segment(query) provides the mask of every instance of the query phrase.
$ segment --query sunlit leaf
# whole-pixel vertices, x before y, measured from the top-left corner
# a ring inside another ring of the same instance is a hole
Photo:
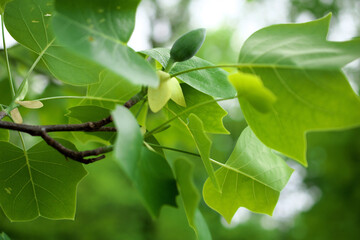
[[[158,86],[159,82],[154,71],[149,63],[129,47],[126,44],[130,37],[134,28],[136,10],[139,0],[94,0],[90,1],[84,0],[79,0],[75,1],[69,0],[57,0],[55,3],[57,13],[53,20],[53,27],[59,41],[65,45],[74,52],[100,65],[118,75],[124,79],[137,85],[145,85],[154,87]],[[86,14],[78,14],[80,12]]]
[[[326,41],[330,19],[330,14],[322,19],[302,24],[287,24],[271,26],[260,30],[252,35],[245,43],[240,53],[239,63],[244,65],[240,69],[240,71],[256,75],[261,78],[266,88],[273,92],[277,99],[269,113],[265,114],[260,113],[247,101],[240,99],[241,108],[248,123],[260,140],[268,146],[306,165],[306,132],[320,130],[339,129],[360,126],[360,103],[359,98],[351,88],[346,78],[340,69],[346,64],[360,57],[360,38],[345,42],[332,42]]]
[[[16,103],[26,108],[33,109],[38,109],[43,107],[43,103],[40,101],[16,101]]]
[[[203,190],[204,201],[212,208],[219,212],[229,223],[239,207],[244,207],[254,212],[263,213],[272,215],[274,209],[278,200],[280,192],[285,186],[293,171],[285,162],[285,161],[275,154],[267,147],[260,142],[250,128],[246,128],[241,135],[236,145],[234,150],[229,159],[220,169],[216,171],[216,176],[221,187],[221,192],[217,190],[209,179],[205,183]]]
[[[234,74],[229,75],[229,79],[237,91],[239,99],[243,99],[244,101],[248,101],[255,109],[263,113],[270,111],[273,104],[276,100],[276,98],[272,92],[266,88],[264,86],[260,78],[255,75],[244,73],[239,72]]]
[[[53,0],[24,1],[20,0],[15,0],[7,4],[5,15],[5,23],[7,29],[14,39],[34,52],[42,56],[41,60],[55,77],[67,83],[81,85],[97,82],[100,69],[94,64],[76,56],[65,49],[58,44],[50,28],[51,19],[54,13],[53,8]]]
[[[11,143],[4,142],[0,142],[1,155],[0,156],[0,190],[0,200],[1,206],[6,216],[13,221],[23,221],[32,220],[40,216],[52,219],[73,219],[75,214],[76,189],[79,182],[86,174],[86,172],[82,165],[74,161],[67,161],[65,157],[50,147],[44,142],[37,144],[25,152]],[[74,148],[72,144],[63,140],[59,140],[65,147]]]

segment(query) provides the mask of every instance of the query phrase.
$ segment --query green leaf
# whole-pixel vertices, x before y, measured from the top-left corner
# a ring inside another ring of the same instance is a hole
[[[273,104],[276,100],[276,98],[272,92],[266,88],[264,86],[261,80],[258,76],[252,74],[248,74],[239,72],[234,74],[229,75],[229,79],[237,91],[239,99],[243,99],[244,101],[248,101],[255,109],[263,113],[269,112],[271,109]]]
[[[155,87],[160,83],[154,71],[148,62],[126,45],[130,37],[134,27],[136,10],[139,0],[94,0],[91,1],[83,0],[74,1],[70,0],[57,0],[55,3],[57,13],[53,20],[53,27],[59,41],[65,45],[74,52],[106,68],[124,79],[137,85],[145,85]],[[80,12],[85,14],[78,14]]]
[[[6,233],[2,232],[0,235],[0,240],[12,240],[10,238]]]
[[[234,150],[229,159],[220,169],[216,171],[216,175],[221,187],[221,193],[217,190],[209,179],[204,183],[203,194],[205,202],[212,208],[217,211],[229,222],[239,207],[244,207],[254,212],[267,214],[271,215],[278,200],[280,192],[285,186],[293,171],[280,157],[275,154],[267,147],[260,142],[250,128],[246,128],[241,135],[236,145]]]
[[[19,0],[15,0],[7,4],[5,15],[5,23],[7,29],[14,39],[40,56],[42,56],[41,60],[55,77],[64,82],[77,85],[82,85],[97,82],[100,69],[95,65],[90,62],[76,56],[68,51],[57,43],[50,27],[50,24],[53,13],[53,1],[51,0],[25,1]]]
[[[141,195],[145,205],[153,217],[158,216],[161,208],[164,204],[175,206],[176,204],[175,198],[178,193],[175,180],[169,165],[163,157],[149,150],[143,145],[143,141],[139,126],[135,118],[129,110],[122,106],[117,106],[112,115],[119,134],[115,143],[115,154],[116,160],[128,176],[132,181],[134,185]]]
[[[245,43],[240,53],[239,62],[242,66],[240,71],[257,75],[263,82],[265,87],[275,94],[277,100],[269,113],[265,114],[260,113],[247,101],[240,99],[241,108],[248,123],[256,135],[264,144],[293,158],[306,166],[306,133],[312,131],[349,128],[360,126],[360,104],[359,97],[354,93],[340,68],[346,64],[360,57],[360,38],[345,42],[332,42],[326,41],[330,15],[324,18],[307,23],[299,24],[286,24],[267,27],[253,34]]]
[[[82,165],[74,161],[66,161],[65,157],[50,147],[44,142],[39,143],[28,150],[24,151],[16,146],[6,142],[0,142],[1,155],[0,156],[0,200],[1,206],[6,216],[12,221],[25,221],[32,220],[40,216],[52,219],[74,219],[76,204],[76,189],[79,182],[87,173]],[[65,146],[69,148],[75,148],[72,144],[64,140],[58,140]]]
[[[87,96],[107,99],[111,99],[116,100],[122,103],[124,103],[137,93],[139,92],[141,88],[123,79],[117,75],[109,71],[101,71],[99,78],[99,82],[88,86]],[[95,100],[86,100],[81,103],[84,104],[92,104],[97,105],[104,108],[113,109],[115,108],[115,104],[107,101]]]
[[[4,13],[5,7],[8,2],[13,1],[11,0],[0,0],[0,12],[1,14]]]
[[[194,230],[199,240],[205,240],[211,239],[211,235],[207,225],[201,213],[198,208],[200,200],[200,195],[193,181],[193,173],[194,167],[193,163],[187,160],[183,159],[177,159],[174,163],[174,170],[181,198],[189,224]]]
[[[227,79],[227,72],[218,68],[210,69],[195,71],[184,74],[179,75],[176,77],[189,85],[202,92],[215,97],[219,97],[224,98],[236,96],[236,92]],[[197,57],[193,57],[192,59],[182,62],[176,63],[171,70],[169,74],[172,74],[195,68],[207,66],[211,66],[214,65],[202,59]],[[164,67],[166,66],[168,61],[170,57],[170,50],[163,48],[152,49],[143,51],[141,52],[155,59]]]
[[[189,86],[182,84],[182,88],[187,106],[187,108],[182,107],[170,101],[167,107],[177,114],[182,112],[187,109],[192,109],[187,112],[179,116],[184,122],[187,122],[188,116],[192,113],[201,119],[205,132],[210,133],[225,134],[229,133],[224,126],[222,120],[227,114],[225,110],[221,108],[217,102],[213,101],[212,102],[213,98],[194,89]],[[209,102],[207,103],[196,108],[196,105],[200,104],[205,102]]]
[[[9,141],[9,136],[10,138],[9,131],[5,129],[0,129],[0,141],[5,141],[5,142]]]
[[[220,191],[220,187],[216,177],[215,178],[214,169],[210,161],[210,154],[212,142],[209,137],[208,137],[204,131],[204,128],[201,120],[195,115],[190,113],[189,117],[189,121],[188,126],[191,133],[193,137],[202,160],[208,175],[215,187]]]

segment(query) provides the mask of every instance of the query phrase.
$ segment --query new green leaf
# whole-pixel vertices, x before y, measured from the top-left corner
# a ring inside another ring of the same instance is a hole
[[[203,194],[205,202],[212,208],[218,211],[229,223],[239,207],[244,207],[254,212],[263,213],[271,215],[272,214],[278,200],[280,192],[285,186],[289,179],[293,171],[290,167],[288,167],[284,160],[275,154],[270,149],[260,142],[250,128],[246,128],[240,136],[235,148],[228,161],[224,164],[219,164],[223,167],[216,171],[216,176],[221,187],[221,192],[216,189],[209,179],[204,183]]]
[[[136,10],[139,0],[94,0],[90,1],[84,0],[79,0],[75,1],[69,0],[57,0],[55,3],[57,13],[53,20],[53,27],[58,40],[74,52],[100,65],[118,75],[124,79],[137,85],[145,85],[155,87],[159,84],[159,82],[154,71],[149,63],[129,47],[126,44],[130,37],[134,28]]]
[[[116,160],[131,180],[139,192],[143,199],[145,204],[152,216],[158,216],[162,206],[166,204],[176,206],[175,198],[178,193],[175,180],[169,165],[163,157],[147,149],[143,144],[143,139],[137,122],[135,118],[129,110],[122,106],[117,106],[117,107],[112,114],[118,133],[115,145],[115,156]]]
[[[326,40],[330,18],[330,14],[322,19],[302,24],[286,24],[267,27],[253,34],[244,44],[239,56],[240,71],[256,75],[261,78],[265,87],[271,91],[278,98],[269,113],[263,114],[255,109],[253,105],[244,99],[240,99],[241,108],[248,123],[260,140],[268,146],[306,165],[306,133],[310,131],[338,129],[360,126],[360,103],[359,98],[354,92],[340,69],[348,63],[360,57],[360,38],[345,42],[330,42]]]
[[[10,143],[4,142],[0,142],[0,148],[1,152],[0,159],[0,200],[1,206],[6,216],[12,221],[25,221],[32,220],[40,216],[52,219],[73,219],[75,214],[76,202],[76,189],[79,182],[86,174],[86,172],[82,165],[74,161],[68,161],[59,153],[44,142],[42,142],[25,151]],[[65,146],[69,148],[75,148],[72,144],[63,140],[58,140]]]
[[[90,62],[78,57],[59,45],[57,42],[50,27],[51,18],[54,13],[53,4],[53,0],[24,1],[20,0],[14,0],[6,5],[6,9],[4,18],[7,29],[14,39],[37,54],[52,74],[58,79],[70,84],[81,85],[97,82],[100,69]]]

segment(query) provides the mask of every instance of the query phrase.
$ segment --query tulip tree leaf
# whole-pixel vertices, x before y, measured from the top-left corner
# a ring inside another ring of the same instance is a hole
[[[140,91],[141,88],[127,81],[115,74],[109,71],[102,71],[99,76],[99,82],[88,86],[87,97],[94,97],[100,100],[86,100],[80,104],[88,104],[97,105],[104,108],[113,109],[115,108],[115,102],[123,104],[127,101],[133,96]],[[106,101],[108,100],[114,100],[114,102]],[[106,100],[101,100],[102,98]]]
[[[254,212],[263,213],[271,215],[275,207],[279,197],[280,191],[284,188],[290,177],[293,171],[290,167],[288,167],[284,160],[275,154],[270,149],[260,142],[250,128],[246,128],[242,133],[229,159],[221,168],[216,171],[216,176],[221,187],[221,191],[217,190],[209,179],[204,183],[203,194],[205,202],[212,208],[217,211],[229,222],[239,207],[244,207]]]
[[[23,150],[10,143],[4,142],[0,142],[1,155],[0,156],[0,200],[1,206],[6,216],[13,221],[21,221],[32,220],[40,216],[52,219],[73,219],[75,214],[76,200],[76,189],[79,182],[87,173],[81,164],[74,161],[68,161],[59,153],[44,142],[40,142],[26,151]],[[75,148],[72,144],[64,140],[58,140],[65,146],[69,148]]]
[[[97,82],[100,69],[94,64],[69,52],[63,47],[59,46],[50,27],[51,18],[54,13],[52,0],[25,1],[19,0],[14,0],[6,5],[5,20],[6,27],[7,29],[14,39],[37,54],[42,56],[41,61],[55,77],[64,82],[77,85],[82,85]]]
[[[210,154],[212,142],[209,137],[208,137],[204,131],[204,128],[202,122],[196,115],[190,113],[188,127],[190,132],[193,137],[202,160],[210,179],[217,189],[219,189],[219,185],[214,173],[214,169],[210,161]]]
[[[55,3],[57,13],[53,20],[53,28],[58,40],[74,52],[100,65],[118,75],[124,79],[137,85],[145,85],[154,87],[158,86],[159,81],[154,71],[149,63],[129,47],[126,44],[130,37],[134,28],[136,8],[141,0],[94,0],[90,1],[84,0],[79,0],[75,1],[69,0],[57,0]],[[87,14],[78,14],[80,11]]]
[[[0,129],[0,141],[8,141],[9,139],[9,131],[4,129]]]
[[[211,235],[208,228],[206,223],[198,207],[200,200],[200,195],[193,181],[193,173],[194,165],[190,161],[183,159],[177,159],[174,163],[174,170],[178,186],[179,191],[184,207],[189,224],[194,230],[199,240],[207,240],[211,239]]]
[[[11,1],[13,0],[0,0],[0,13],[3,13],[5,9],[6,4]]]
[[[226,98],[235,96],[236,92],[227,79],[227,72],[223,70],[218,68],[213,68],[215,69],[210,69],[195,71],[184,74],[178,75],[177,78],[181,80],[196,89],[206,94],[216,97]],[[172,74],[195,68],[214,65],[198,57],[194,57],[186,61],[177,63],[176,63],[169,73]],[[155,59],[164,67],[167,65],[168,60],[170,57],[170,50],[163,48],[152,49],[143,51],[141,52]]]
[[[330,19],[330,15],[321,19],[306,23],[298,24],[287,24],[271,26],[260,30],[252,35],[244,44],[239,56],[240,71],[256,75],[261,78],[266,88],[273,92],[277,99],[269,113],[263,114],[255,109],[248,101],[240,99],[241,108],[248,123],[259,139],[268,146],[306,165],[306,132],[311,131],[348,128],[360,126],[360,103],[359,98],[351,88],[346,78],[340,69],[348,63],[360,57],[360,38],[345,42],[331,42],[326,40]]]
[[[213,98],[205,94],[200,92],[185,84],[182,84],[183,93],[185,97],[185,101],[187,105],[187,108],[182,107],[172,102],[169,102],[168,106],[174,113],[179,114],[186,109],[192,109],[183,114],[179,116],[184,122],[187,122],[187,119],[192,112],[194,114],[201,119],[205,132],[210,133],[225,134],[229,133],[224,126],[222,120],[228,114],[225,110],[221,108],[217,102],[213,101]],[[195,108],[194,107],[197,105],[201,104],[201,102],[205,104]]]
[[[122,106],[117,106],[112,115],[119,134],[115,143],[115,156],[116,160],[133,183],[136,188],[139,192],[143,200],[145,205],[153,217],[158,216],[161,208],[164,204],[176,206],[176,195],[178,194],[174,177],[170,167],[166,160],[161,156],[156,153],[149,150],[143,145],[143,139],[137,122],[135,118],[129,110]]]

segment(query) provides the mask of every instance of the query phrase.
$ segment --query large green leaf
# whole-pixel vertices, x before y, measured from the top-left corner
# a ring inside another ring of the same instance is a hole
[[[239,207],[244,207],[254,212],[263,213],[271,215],[278,200],[280,192],[285,186],[293,171],[285,162],[285,161],[275,154],[270,149],[260,142],[250,128],[246,128],[241,135],[236,145],[234,150],[229,159],[220,169],[215,172],[222,190],[218,191],[209,179],[205,183],[203,190],[204,201],[212,208],[217,211],[229,222]]]
[[[57,13],[53,20],[53,27],[59,41],[78,54],[99,64],[130,82],[139,85],[146,85],[156,87],[159,83],[157,76],[149,63],[130,48],[126,44],[130,37],[134,28],[136,8],[140,0],[94,0],[90,1],[84,0],[79,0],[75,1],[69,0],[57,0],[55,5]]]
[[[50,28],[50,24],[53,13],[53,0],[30,0],[26,1],[20,0],[14,0],[6,5],[5,20],[6,27],[14,39],[37,54],[42,56],[41,60],[55,77],[67,83],[78,85],[82,85],[97,82],[100,71],[100,68],[90,62],[71,53],[63,47],[59,46]]]
[[[175,206],[176,204],[175,198],[178,193],[175,180],[169,165],[163,157],[149,150],[143,145],[143,141],[139,126],[135,118],[129,110],[122,106],[117,106],[112,115],[118,131],[118,135],[115,144],[115,154],[116,160],[128,176],[130,178],[142,197],[144,203],[152,216],[158,216],[162,206],[166,204]]]
[[[178,187],[180,194],[184,207],[189,224],[194,230],[199,240],[207,240],[211,239],[211,235],[207,226],[206,222],[203,217],[198,207],[200,200],[200,195],[193,181],[193,171],[194,165],[190,161],[183,159],[177,159],[174,163],[174,170],[177,181]]]
[[[332,42],[326,41],[330,16],[327,17],[307,23],[299,24],[288,24],[271,26],[254,33],[245,43],[240,53],[239,62],[242,66],[239,71],[254,74],[261,78],[266,88],[273,92],[277,99],[270,113],[264,115],[258,111],[247,101],[240,99],[240,104],[246,119],[254,132],[264,144],[279,151],[307,166],[306,155],[306,132],[314,130],[320,130],[339,129],[360,126],[360,104],[359,97],[354,93],[340,68],[346,64],[360,57],[360,39],[356,39],[346,42]]]
[[[65,157],[50,147],[44,142],[37,144],[28,150],[24,151],[16,146],[6,142],[0,142],[1,155],[0,156],[0,190],[0,202],[3,210],[7,217],[12,221],[22,221],[31,220],[41,216],[52,219],[73,219],[75,214],[76,202],[76,189],[79,182],[86,174],[86,172],[82,165],[74,161],[67,161]],[[63,140],[59,140],[65,147],[74,148],[72,144]]]
[[[2,14],[4,12],[6,4],[11,1],[13,0],[0,0],[0,13]]]
[[[8,130],[0,129],[0,141],[8,141],[9,139],[9,132]]]
[[[231,97],[235,96],[236,92],[227,79],[227,72],[218,68],[210,69],[195,71],[184,74],[179,75],[176,77],[198,90],[214,97],[220,97],[224,98]],[[169,73],[172,74],[195,68],[214,65],[198,57],[194,57],[186,61],[177,63],[176,63]],[[168,60],[170,57],[170,50],[163,48],[152,49],[143,51],[141,52],[155,59],[164,67],[167,65]]]
[[[179,114],[186,110],[187,112],[180,115],[180,119],[186,122],[191,112],[201,119],[205,132],[210,133],[225,134],[229,133],[224,126],[222,120],[228,114],[225,110],[220,107],[218,103],[214,101],[212,97],[200,92],[189,86],[182,84],[182,88],[187,106],[187,108],[182,107],[175,103],[171,101],[168,104],[169,109],[171,109],[174,113]],[[204,103],[204,105],[201,104]]]

